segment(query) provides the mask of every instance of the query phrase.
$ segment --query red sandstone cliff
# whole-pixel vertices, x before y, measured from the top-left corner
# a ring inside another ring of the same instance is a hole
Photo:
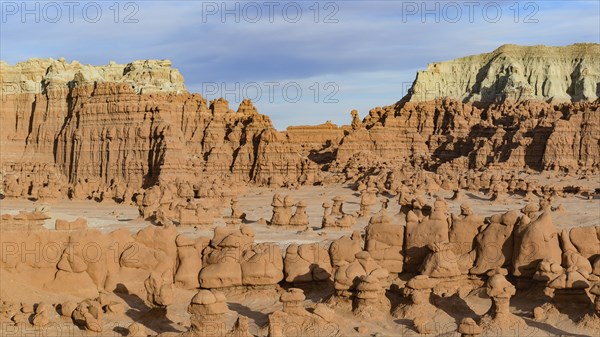
[[[221,99],[208,103],[200,95],[186,93],[181,75],[166,61],[137,61],[125,66],[111,64],[105,67],[84,66],[59,60],[31,60],[13,67],[2,63],[2,103],[1,116],[3,131],[1,143],[3,174],[17,173],[20,180],[38,180],[41,185],[56,174],[69,183],[88,182],[104,186],[125,182],[134,188],[150,186],[160,181],[165,182],[184,179],[195,182],[224,178],[237,181],[279,185],[313,180],[315,168],[300,152],[300,146],[289,141],[274,129],[268,117],[259,114],[250,101],[243,101],[237,112],[229,109],[228,101]],[[115,75],[114,67],[122,72],[122,76]]]
[[[181,74],[167,61],[136,61],[126,65],[91,66],[62,60],[34,59],[13,66],[0,62],[1,105],[0,172],[4,185],[21,186],[25,195],[52,183],[62,189],[79,184],[88,184],[100,190],[123,184],[132,189],[151,186],[157,183],[184,180],[197,184],[206,181],[224,181],[276,186],[344,180],[340,174],[349,166],[362,167],[366,173],[376,166],[422,168],[430,171],[456,173],[493,167],[507,170],[558,169],[571,172],[600,169],[600,100],[590,101],[589,82],[596,80],[598,73],[592,65],[597,56],[588,53],[597,49],[597,45],[574,45],[561,50],[575,50],[565,56],[549,47],[556,67],[568,72],[571,66],[581,70],[576,80],[588,94],[571,96],[572,102],[548,103],[534,97],[514,99],[509,96],[497,103],[479,102],[464,98],[468,91],[424,101],[414,100],[416,87],[425,79],[423,72],[418,76],[411,94],[393,106],[372,109],[362,121],[355,110],[351,127],[341,127],[328,123],[317,126],[290,127],[285,133],[276,131],[268,117],[258,113],[250,101],[242,102],[237,111],[230,110],[227,100],[219,99],[208,103],[200,95],[187,93]],[[536,68],[531,48],[519,52],[519,47],[510,45],[484,57],[472,57],[449,62],[450,68],[487,71],[485,81],[491,81],[491,72],[505,70],[514,76],[524,76],[518,65],[526,64],[526,69]],[[442,85],[448,75],[442,66],[430,71],[429,84]],[[561,77],[553,76],[547,79],[554,89],[540,93],[558,95],[557,82]],[[564,85],[573,87],[573,78]]]

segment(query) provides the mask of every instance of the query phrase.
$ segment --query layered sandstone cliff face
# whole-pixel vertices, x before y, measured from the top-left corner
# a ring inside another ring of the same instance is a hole
[[[353,122],[353,130],[343,138],[337,148],[336,167],[361,166],[366,168],[377,166],[399,167],[405,165],[424,168],[430,171],[460,173],[470,169],[477,170],[493,167],[508,170],[532,169],[536,170],[555,169],[572,172],[582,169],[600,169],[600,44],[576,44],[571,46],[559,47],[505,45],[490,53],[467,57],[451,61],[431,64],[426,71],[419,71],[408,95],[393,106],[372,109],[362,121]]]
[[[96,82],[112,82],[127,83],[133,86],[136,93],[172,92],[177,93],[187,92],[181,75],[177,69],[171,68],[170,60],[138,60],[128,64],[118,64],[112,61],[107,65],[103,66],[84,65],[75,60],[69,63],[63,58],[58,60],[50,59],[33,59],[18,63],[13,67],[2,61],[1,62],[3,90],[4,94],[15,93],[27,93],[40,94],[51,88],[61,88],[65,86],[70,87],[83,84],[92,84]]]
[[[63,60],[44,60],[35,59],[12,66],[2,63],[1,82],[3,90],[1,116],[3,131],[1,141],[3,176],[13,175],[28,190],[57,179],[70,184],[84,183],[106,187],[124,182],[131,188],[148,187],[162,181],[186,180],[194,183],[219,179],[228,179],[232,181],[283,184],[296,181],[315,170],[300,153],[300,146],[290,142],[274,129],[268,117],[259,114],[250,101],[243,101],[237,112],[230,109],[227,101],[220,99],[208,103],[199,95],[186,92],[182,77],[176,69],[171,68],[169,61],[138,61],[125,65],[110,64],[102,67],[84,66],[76,62],[67,63]]]
[[[427,71],[419,72],[409,95],[394,105],[372,109],[362,121],[354,110],[351,126],[339,127],[330,123],[313,126],[291,126],[284,132],[275,131],[268,117],[258,113],[250,101],[242,102],[237,111],[230,110],[227,100],[219,99],[208,102],[200,95],[187,93],[181,74],[167,61],[136,61],[126,65],[111,63],[105,66],[82,65],[75,61],[33,59],[16,65],[0,64],[2,134],[0,138],[0,178],[19,195],[33,195],[39,188],[56,187],[64,195],[67,188],[82,184],[100,192],[120,186],[135,190],[161,183],[187,181],[196,186],[204,182],[221,182],[278,186],[323,183],[348,179],[348,172],[360,167],[367,174],[379,167],[425,170],[451,174],[494,168],[506,170],[555,169],[571,172],[598,170],[600,166],[600,102],[597,97],[600,86],[600,44],[577,44],[565,47],[534,47],[502,46],[494,52],[431,65]],[[428,91],[432,86],[446,91]]]
[[[600,101],[575,103],[552,104],[540,102],[504,103],[479,109],[468,103],[461,103],[451,99],[439,99],[429,102],[408,102],[373,110],[363,122],[363,127],[353,131],[343,138],[337,150],[337,164],[344,165],[359,152],[364,151],[396,166],[401,162],[435,171],[440,168],[446,171],[462,172],[469,169],[478,170],[492,166],[509,170],[532,169],[557,169],[572,172],[582,169],[598,169],[600,165]]]
[[[600,52],[600,45],[583,43],[562,47],[504,45],[490,53],[470,56],[449,61],[429,64],[427,70],[419,72],[409,95],[410,101],[427,101],[446,96],[462,102],[475,102],[496,103],[508,100],[517,101],[532,100],[557,102],[588,101],[597,99],[600,95],[600,63],[598,59]]]
[[[80,113],[76,109],[83,105],[87,95],[92,94],[92,89],[86,90],[82,87],[93,87],[95,83],[113,83],[115,89],[105,93],[109,95],[118,94],[124,90],[124,86],[130,86],[132,93],[173,92],[186,92],[182,75],[175,69],[171,69],[169,61],[137,61],[124,66],[112,62],[106,66],[98,66],[82,65],[75,61],[68,63],[63,60],[43,59],[31,59],[11,66],[3,62],[0,65],[0,80],[2,99],[1,115],[3,132],[1,142],[3,163],[55,163],[56,137],[68,120]]]

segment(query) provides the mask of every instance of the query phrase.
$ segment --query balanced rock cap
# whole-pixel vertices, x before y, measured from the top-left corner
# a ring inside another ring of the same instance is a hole
[[[209,290],[205,290],[203,289],[198,292],[191,300],[191,304],[208,305],[216,303],[217,301],[215,294]]]

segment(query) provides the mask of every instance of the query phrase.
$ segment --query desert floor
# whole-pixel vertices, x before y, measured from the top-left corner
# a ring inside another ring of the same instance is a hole
[[[239,198],[240,209],[247,213],[246,221],[255,231],[255,242],[278,242],[283,248],[291,243],[325,242],[364,228],[369,219],[360,219],[351,230],[319,230],[323,211],[320,205],[338,195],[346,196],[343,211],[349,213],[359,210],[360,195],[345,185],[303,187],[295,190],[282,189],[252,188]],[[38,202],[5,199],[0,202],[0,213],[16,214],[20,210],[32,210],[43,204],[49,206],[49,214],[52,218],[46,221],[45,227],[53,229],[55,219],[73,220],[79,217],[87,218],[89,227],[106,233],[122,227],[134,231],[151,224],[138,218],[137,207],[119,205],[112,202],[99,203],[91,201],[48,201]],[[150,308],[143,302],[143,289],[132,289],[129,294],[119,294],[128,308],[123,315],[105,316],[103,336],[121,336],[127,333],[126,327],[133,321],[140,322],[155,332],[183,332],[189,325],[189,315],[186,310],[195,291],[177,289],[175,303],[166,310]],[[533,287],[518,292],[511,302],[511,311],[527,320],[528,330],[515,332],[520,336],[600,336],[600,331],[592,331],[579,328],[572,322],[581,316],[586,299],[574,299],[563,308],[562,313],[551,317],[546,322],[537,322],[532,319],[532,309],[544,303],[543,290]],[[280,308],[277,289],[257,289],[250,291],[239,289],[226,292],[229,307],[232,311],[227,317],[228,327],[232,325],[238,313],[249,317],[254,324],[250,333],[267,336],[268,314]],[[491,307],[491,300],[485,296],[485,291],[480,288],[458,295],[447,297],[434,295],[433,301],[439,308],[433,315],[441,335],[456,336],[456,325],[462,318],[482,315]],[[394,319],[391,315],[380,320],[358,320],[348,310],[338,310],[339,322],[343,336],[364,336],[379,332],[383,336],[418,336],[409,321]],[[297,201],[304,200],[308,205],[307,209],[313,229],[302,231],[277,228],[262,224],[261,218],[268,220],[271,216],[271,203],[274,192],[290,195]],[[564,205],[565,212],[553,212],[554,225],[559,229],[575,226],[600,226],[600,198],[588,200],[578,195],[565,198],[557,198],[552,206]],[[36,303],[42,300],[48,303],[60,303],[68,299],[83,300],[75,297],[52,293],[30,286],[26,276],[2,270],[0,278],[0,299],[17,302]],[[486,194],[465,191],[465,199],[457,202],[450,199],[453,191],[439,191],[434,194],[447,199],[451,213],[459,213],[460,203],[469,202],[475,212],[485,216],[523,207],[528,203],[519,196],[511,196],[504,202],[491,202]],[[51,324],[42,330],[31,328],[22,329],[12,326],[12,322],[3,319],[0,332],[1,336],[94,336],[95,334],[81,330],[69,320],[57,315],[52,321],[64,323]],[[312,285],[305,289],[307,308],[311,308],[333,288],[331,284]],[[192,237],[199,236],[212,237],[212,228],[225,224],[224,219],[218,219],[213,226],[204,228],[179,227],[178,231]],[[387,293],[393,307],[403,300],[396,286],[392,286],[392,290]],[[389,214],[397,214],[400,208],[392,195],[383,195],[392,199],[388,210]],[[401,287],[408,276],[404,275],[392,281]],[[600,177],[592,177],[588,182],[596,188]],[[357,333],[357,327],[364,327],[369,332]],[[320,331],[318,335],[328,336],[328,331]],[[381,206],[377,205],[371,210],[376,213]],[[223,216],[227,216],[230,210],[226,207]],[[398,217],[398,223],[404,223],[404,218]],[[435,196],[427,196],[432,202]]]

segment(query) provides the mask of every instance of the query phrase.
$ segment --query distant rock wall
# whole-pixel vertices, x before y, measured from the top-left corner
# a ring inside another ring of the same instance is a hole
[[[459,173],[465,170],[481,170],[494,166],[503,169],[557,169],[575,172],[581,169],[600,169],[599,95],[600,81],[600,44],[576,44],[568,47],[524,47],[505,45],[490,53],[430,65],[427,71],[419,72],[410,93],[395,105],[372,109],[362,121],[353,110],[351,125],[339,127],[331,123],[312,126],[291,126],[284,132],[275,131],[269,118],[260,114],[249,100],[242,101],[237,111],[230,110],[227,100],[219,99],[208,102],[198,94],[191,94],[186,91],[181,74],[168,61],[144,60],[122,65],[93,66],[53,59],[34,59],[11,66],[0,61],[2,132],[0,136],[0,179],[9,184],[26,194],[45,186],[72,186],[80,182],[103,188],[125,183],[131,189],[184,180],[193,184],[222,181],[259,184],[277,187],[343,181],[340,173],[349,165],[367,172],[377,165],[420,168],[435,172]]]
[[[503,45],[491,53],[470,56],[450,61],[429,64],[428,69],[419,72],[407,96],[394,105],[372,109],[362,121],[353,121],[353,129],[344,136],[336,150],[336,167],[362,167],[365,172],[378,165],[421,167],[431,171],[460,173],[466,170],[480,170],[492,166],[509,170],[533,169],[537,170],[556,169],[574,172],[580,169],[600,169],[600,44],[575,44],[563,47]]]
[[[438,99],[430,102],[403,102],[396,105],[372,110],[363,122],[363,127],[352,131],[342,139],[337,151],[336,163],[343,166],[359,153],[365,151],[378,158],[377,162],[386,162],[392,166],[403,164],[425,168],[432,171],[442,170],[458,173],[468,170],[480,170],[492,166],[509,170],[533,169],[538,170],[564,170],[575,173],[578,169],[600,169],[600,100],[589,102],[552,104],[541,102],[510,102],[478,108],[468,103],[461,103],[451,99]],[[359,160],[370,161],[374,160],[363,155]]]
[[[76,62],[67,63],[63,60],[44,60],[35,59],[12,66],[2,63],[2,107],[0,111],[3,130],[0,140],[2,175],[17,174],[17,181],[26,182],[24,188],[34,188],[33,184],[44,185],[56,174],[72,184],[85,181],[107,186],[123,182],[134,188],[151,186],[161,181],[187,180],[194,183],[205,180],[226,179],[244,183],[258,181],[264,184],[280,185],[311,180],[306,176],[309,170],[316,171],[302,154],[300,145],[292,143],[275,131],[269,118],[259,114],[250,101],[242,102],[237,112],[230,109],[227,100],[219,99],[208,103],[199,95],[186,92],[182,77],[176,69],[171,69],[169,61],[136,61],[126,65],[111,64],[103,67],[83,66]]]
[[[600,44],[580,44],[561,47],[504,45],[492,52],[448,61],[429,64],[427,70],[418,72],[408,97],[409,101],[428,101],[443,97],[451,98],[463,102],[473,102],[496,103],[508,100],[516,101],[533,100],[549,102],[573,102],[585,100],[590,101],[600,97]]]
[[[139,60],[126,64],[118,64],[113,61],[104,66],[82,65],[77,61],[67,62],[62,58],[58,60],[50,59],[39,59],[33,58],[23,62],[19,62],[14,67],[0,60],[0,65],[2,72],[3,93],[28,93],[39,94],[53,88],[72,87],[76,85],[91,84],[98,82],[112,82],[127,83],[131,85],[136,93],[144,94],[160,92],[167,92],[180,93],[187,92],[183,81],[183,77],[177,69],[171,67],[170,60]]]

